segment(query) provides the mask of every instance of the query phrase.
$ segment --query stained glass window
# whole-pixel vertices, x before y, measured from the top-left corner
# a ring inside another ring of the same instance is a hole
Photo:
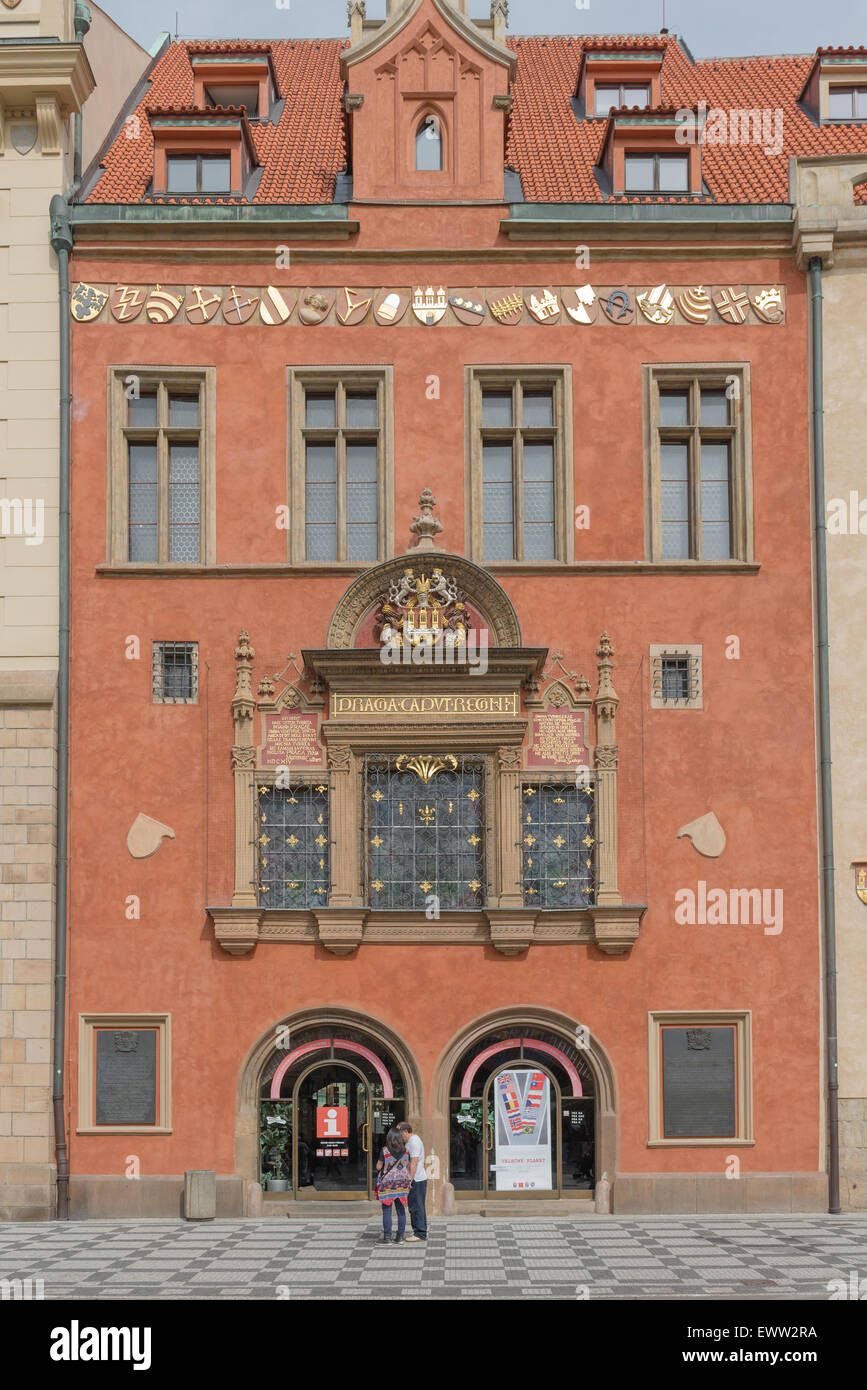
[[[260,905],[271,908],[309,908],[327,905],[329,880],[329,808],[327,783],[298,783],[287,788],[260,784],[257,789],[258,863],[258,888]]]
[[[426,909],[435,895],[438,910],[479,909],[486,901],[485,840],[485,772],[483,759],[444,755],[369,755],[365,760],[365,852],[367,897],[371,907]]]
[[[522,821],[523,889],[525,905],[544,908],[584,907],[594,901],[595,796],[593,786],[579,789],[573,782],[525,782],[522,786]]]

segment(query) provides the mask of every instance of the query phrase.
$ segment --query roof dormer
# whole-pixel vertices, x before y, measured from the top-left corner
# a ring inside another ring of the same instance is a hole
[[[597,178],[603,193],[612,197],[665,199],[700,196],[704,193],[701,164],[701,139],[695,137],[699,122],[695,116],[691,126],[684,126],[684,108],[658,107],[642,111],[623,109],[610,112],[597,168]]]
[[[573,101],[578,119],[607,118],[611,110],[622,108],[646,109],[660,106],[662,101],[661,72],[665,49],[664,41],[654,40],[649,44],[617,44],[607,40],[588,40],[584,40],[581,62]]]
[[[154,170],[152,193],[155,200],[198,199],[208,201],[251,196],[260,173],[244,108],[221,107],[203,111],[191,107],[166,108],[150,111],[149,117],[154,143]]]
[[[799,98],[802,106],[815,124],[867,124],[867,48],[819,48]]]
[[[349,158],[354,198],[404,202],[504,200],[505,127],[510,103],[508,83],[516,65],[515,54],[491,34],[504,34],[502,0],[493,0],[491,25],[487,34],[448,0],[407,0],[402,6],[392,5],[384,23],[367,26],[360,0],[350,7],[353,42],[341,57],[341,71],[348,85],[344,103],[349,117]]]
[[[252,44],[233,45],[230,52],[221,51],[221,45],[190,45],[189,51],[194,80],[194,103],[198,108],[227,107],[243,108],[248,119],[265,120],[269,118],[278,99],[278,89],[269,46]]]

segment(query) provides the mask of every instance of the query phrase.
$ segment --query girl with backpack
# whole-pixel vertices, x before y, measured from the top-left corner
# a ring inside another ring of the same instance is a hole
[[[377,1176],[376,1196],[382,1205],[383,1233],[380,1243],[387,1244],[392,1240],[392,1203],[397,1202],[397,1233],[393,1238],[393,1243],[398,1244],[405,1242],[406,1212],[409,1192],[412,1182],[409,1156],[405,1149],[405,1135],[393,1128],[388,1132],[380,1158],[377,1163]]]

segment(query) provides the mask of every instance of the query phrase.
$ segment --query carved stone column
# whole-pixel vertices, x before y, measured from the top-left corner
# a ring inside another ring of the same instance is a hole
[[[320,943],[337,956],[351,954],[362,941],[364,924],[367,914],[360,893],[358,814],[356,791],[356,758],[348,746],[337,743],[328,747],[331,791],[330,802],[330,855],[329,859],[331,886],[327,907],[313,909]]]
[[[362,41],[363,31],[363,22],[366,16],[366,7],[365,0],[348,0],[347,7],[347,12],[350,28],[350,44],[354,46]]]
[[[500,891],[496,906],[486,910],[492,944],[504,954],[513,955],[526,950],[534,939],[536,910],[524,906],[522,886],[521,815],[520,784],[521,746],[502,746],[497,749],[499,833],[498,838]]]
[[[235,882],[232,907],[257,907],[255,857],[255,818],[253,793],[255,774],[255,748],[253,738],[253,719],[255,704],[251,682],[252,660],[255,654],[246,631],[242,630],[234,654],[237,665],[236,688],[232,703],[234,738],[232,753],[235,800]]]
[[[619,905],[622,901],[618,886],[617,843],[617,784],[618,748],[616,741],[615,720],[619,700],[611,679],[613,650],[608,633],[603,631],[598,649],[598,686],[595,701],[597,740],[595,754],[596,776],[596,827],[597,849],[596,861],[597,883],[596,903],[600,906]]]
[[[491,0],[490,15],[493,28],[493,37],[496,42],[505,44],[508,21],[508,0]]]

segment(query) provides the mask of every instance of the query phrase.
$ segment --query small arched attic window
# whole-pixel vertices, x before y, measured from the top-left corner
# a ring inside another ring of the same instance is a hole
[[[442,135],[438,118],[432,114],[428,114],[420,121],[415,138],[415,170],[420,171],[441,171],[443,167],[443,154]]]

